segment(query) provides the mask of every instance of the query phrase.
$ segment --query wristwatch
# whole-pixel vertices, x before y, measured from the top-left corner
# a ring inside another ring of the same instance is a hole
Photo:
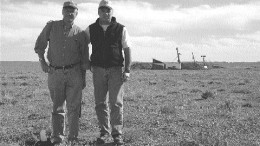
[[[126,73],[130,73],[130,69],[125,69],[124,73],[125,72]]]

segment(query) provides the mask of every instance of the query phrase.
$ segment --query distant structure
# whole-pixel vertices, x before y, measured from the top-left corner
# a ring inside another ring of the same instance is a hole
[[[203,64],[205,67],[205,59],[206,55],[202,55],[201,57],[203,58]]]
[[[194,62],[194,66],[196,63],[195,58],[193,52],[192,53],[192,58]]]
[[[179,70],[183,69],[182,68],[180,58],[181,53],[180,55],[179,51],[177,46],[176,48],[177,54],[178,61],[177,59],[178,64],[173,66],[175,68]]]
[[[180,61],[180,55],[181,55],[178,51],[178,46],[176,49],[177,53],[178,63],[182,63]]]
[[[194,61],[186,62],[181,62],[181,61],[180,57],[181,53],[179,53],[179,51],[178,47],[176,47],[177,57],[172,60],[172,62],[164,62],[153,58],[152,65],[151,69],[156,70],[180,70],[184,69],[189,70],[193,70],[210,69],[211,67],[210,65],[209,68],[205,60],[206,55],[201,55],[201,56],[203,60],[203,64],[196,62],[194,53],[192,51],[192,60]]]
[[[205,62],[205,59],[206,55],[202,55],[201,57],[203,58],[203,68],[206,69],[208,68]]]
[[[152,69],[157,70],[162,70],[166,69],[166,64],[161,61],[154,59],[153,58]]]
[[[157,70],[163,70],[167,69],[176,70],[181,70],[181,64],[180,57],[181,53],[180,55],[178,48],[176,48],[177,54],[177,56],[174,60],[177,58],[177,62],[163,62],[156,59],[153,59],[152,66],[151,70],[152,69]]]
[[[153,59],[153,63],[160,63],[165,64],[163,62],[155,59]]]

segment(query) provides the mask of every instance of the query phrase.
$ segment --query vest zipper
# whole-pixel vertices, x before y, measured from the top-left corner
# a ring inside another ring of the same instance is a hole
[[[105,48],[103,48],[102,54],[103,52],[102,56],[103,54],[103,60],[102,58],[103,62],[105,58]],[[106,32],[107,31],[103,30],[104,34],[104,43],[106,39]]]

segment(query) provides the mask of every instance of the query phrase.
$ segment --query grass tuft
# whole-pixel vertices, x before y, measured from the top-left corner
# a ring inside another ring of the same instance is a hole
[[[7,86],[9,84],[7,82],[3,82],[2,84],[3,86]]]
[[[247,107],[252,108],[252,104],[248,103],[244,104],[243,103],[242,107]]]
[[[248,89],[236,89],[232,91],[232,93],[245,94],[250,94],[252,92]]]
[[[202,92],[201,98],[202,96],[202,99],[214,98],[214,93],[210,92],[211,91],[207,91],[203,93]]]
[[[23,82],[19,85],[22,86],[28,86],[30,84],[26,82]]]
[[[171,115],[175,115],[176,113],[176,108],[173,106],[163,106],[162,108],[161,106],[160,113],[162,114]]]

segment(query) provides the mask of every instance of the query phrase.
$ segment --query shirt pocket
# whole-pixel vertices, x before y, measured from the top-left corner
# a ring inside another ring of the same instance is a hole
[[[74,37],[70,37],[69,40],[68,45],[67,43],[68,47],[68,51],[70,51],[68,53],[74,54],[78,54],[79,53],[80,43],[78,38],[73,36]]]

